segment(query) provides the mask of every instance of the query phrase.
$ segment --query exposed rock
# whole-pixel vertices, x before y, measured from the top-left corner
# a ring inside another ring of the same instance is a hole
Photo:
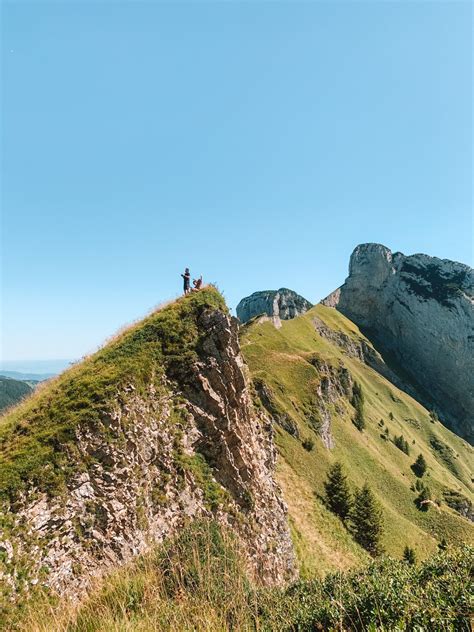
[[[445,489],[443,493],[443,497],[447,505],[472,522],[474,522],[474,506],[471,500],[470,500],[462,494],[454,490],[449,489]]]
[[[362,336],[358,338],[352,337],[341,331],[329,328],[319,317],[314,317],[312,320],[316,330],[321,336],[342,348],[347,355],[357,359],[373,369],[393,383],[396,386],[409,394],[416,399],[424,399],[423,395],[411,384],[406,381],[387,364],[381,354],[375,350],[373,346],[365,339]]]
[[[472,443],[474,439],[473,423],[474,415],[474,320],[474,271],[466,265],[421,254],[410,256],[392,252],[381,244],[363,244],[356,248],[351,257],[348,277],[342,286],[321,302],[328,306],[335,307],[364,330],[382,351],[392,355],[415,383],[424,389],[436,405],[441,418],[449,427]]]
[[[72,470],[66,493],[52,498],[31,487],[15,504],[14,510],[4,512],[9,531],[0,534],[0,551],[6,559],[2,578],[14,591],[25,590],[25,584],[43,583],[61,594],[80,594],[94,578],[132,558],[175,532],[191,517],[213,517],[234,529],[239,537],[251,571],[267,585],[280,583],[295,576],[293,549],[286,521],[286,507],[273,477],[276,456],[270,419],[254,409],[250,398],[246,368],[242,359],[237,335],[238,323],[220,311],[202,313],[198,325],[203,334],[198,352],[199,360],[190,366],[187,377],[178,385],[167,376],[159,392],[151,382],[146,394],[139,394],[132,383],[117,394],[114,403],[99,423],[77,426]],[[16,570],[20,567],[28,570],[20,581]]]
[[[331,430],[332,412],[342,413],[341,405],[344,400],[351,400],[353,389],[353,380],[349,370],[340,363],[337,367],[333,365],[316,355],[310,359],[311,364],[317,369],[320,376],[320,381],[317,390],[317,405],[319,422],[318,432],[326,448],[333,449],[335,445]]]
[[[296,317],[304,313],[313,307],[311,303],[294,291],[284,288],[278,290],[260,291],[254,293],[248,297],[242,299],[237,306],[236,311],[238,317],[243,324],[257,316],[266,315],[271,318],[276,326],[279,326],[281,320],[288,320]]]

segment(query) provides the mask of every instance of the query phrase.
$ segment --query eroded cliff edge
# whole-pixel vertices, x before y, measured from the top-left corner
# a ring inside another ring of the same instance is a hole
[[[366,331],[383,352],[390,354],[400,366],[434,403],[442,419],[449,427],[473,444],[474,438],[474,294],[474,271],[466,265],[421,254],[406,256],[401,253],[394,253],[381,244],[362,244],[355,249],[351,256],[348,277],[343,285],[321,302],[337,309]]]

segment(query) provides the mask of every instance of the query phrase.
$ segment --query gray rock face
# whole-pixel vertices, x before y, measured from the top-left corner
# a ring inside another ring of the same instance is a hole
[[[242,323],[246,323],[253,318],[260,315],[265,315],[273,318],[276,325],[281,320],[289,320],[304,313],[313,307],[311,303],[295,292],[286,288],[282,288],[278,290],[260,291],[242,299],[237,306],[236,311],[238,317]]]
[[[472,443],[474,438],[474,297],[474,270],[463,264],[419,254],[409,256],[392,252],[381,244],[362,244],[355,249],[350,260],[349,275],[344,284],[321,302],[325,305],[336,308],[367,332],[383,351],[391,353],[416,384],[420,385],[437,405],[439,414],[449,427]]]

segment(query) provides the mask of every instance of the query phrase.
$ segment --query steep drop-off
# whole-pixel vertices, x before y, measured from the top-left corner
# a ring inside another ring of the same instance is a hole
[[[0,485],[1,501],[0,562],[3,597],[11,600],[41,584],[63,594],[81,593],[93,577],[123,563],[173,533],[192,518],[212,517],[236,531],[252,574],[268,584],[280,583],[294,575],[293,551],[286,523],[286,509],[273,476],[275,453],[270,418],[252,404],[237,335],[237,322],[229,316],[222,297],[211,287],[165,307],[123,333],[96,354],[76,365],[0,420]]]
[[[392,252],[381,244],[362,244],[355,249],[350,260],[349,275],[344,284],[321,302],[327,306],[334,307],[362,328],[382,352],[391,354],[402,369],[419,388],[424,403],[435,407],[443,421],[453,430],[473,443],[474,435],[474,271],[466,265],[421,254],[410,256]]]

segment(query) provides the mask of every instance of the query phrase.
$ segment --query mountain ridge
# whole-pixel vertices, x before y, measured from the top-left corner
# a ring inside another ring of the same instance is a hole
[[[236,321],[231,319],[222,297],[210,287],[161,309],[122,334],[97,353],[47,384],[35,397],[0,419],[0,488],[2,493],[0,547],[1,576],[12,598],[20,598],[34,582],[66,595],[86,588],[92,578],[123,563],[174,532],[191,519],[210,516],[232,527],[241,541],[250,572],[268,584],[280,583],[294,574],[293,552],[285,518],[285,505],[272,474],[276,457],[269,419],[252,405],[238,342]]]
[[[66,596],[89,589],[94,581],[173,537],[190,523],[209,519],[234,532],[252,580],[273,586],[291,582],[298,572],[301,578],[323,577],[329,572],[359,568],[369,562],[370,555],[354,538],[351,528],[330,511],[324,497],[324,482],[329,468],[338,460],[346,469],[352,494],[367,483],[381,507],[384,524],[381,546],[389,556],[402,557],[405,546],[411,546],[421,560],[427,558],[447,539],[453,546],[474,540],[471,469],[473,447],[442,425],[396,372],[370,336],[338,310],[320,304],[286,319],[254,318],[244,325],[230,315],[223,298],[214,287],[208,287],[170,303],[116,336],[99,351],[43,385],[34,395],[0,418],[0,577],[5,601],[23,603],[37,587]],[[420,477],[414,466],[419,453],[426,461],[426,470]]]

